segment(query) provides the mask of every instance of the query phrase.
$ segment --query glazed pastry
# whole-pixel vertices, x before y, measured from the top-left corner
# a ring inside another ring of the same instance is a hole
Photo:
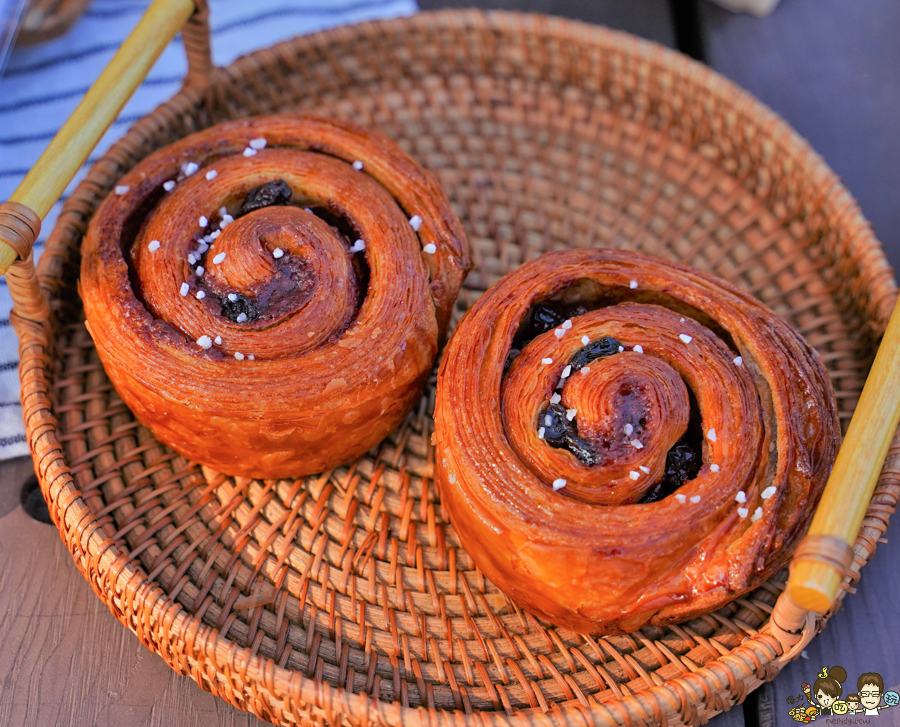
[[[470,264],[466,238],[435,178],[389,140],[352,124],[293,115],[226,123],[206,130],[153,153],[123,177],[95,215],[84,243],[80,286],[88,326],[106,371],[122,399],[158,439],[185,456],[229,474],[264,478],[291,477],[322,471],[353,458],[380,442],[401,420],[418,398],[447,329],[452,306]]]
[[[464,548],[487,577],[517,602],[548,621],[586,633],[608,634],[679,621],[714,610],[766,580],[785,564],[808,526],[836,455],[841,434],[831,384],[814,350],[783,320],[734,286],[690,268],[623,251],[571,250],[546,255],[508,274],[477,301],[458,326],[444,352],[438,376],[435,420],[436,472],[442,498]]]

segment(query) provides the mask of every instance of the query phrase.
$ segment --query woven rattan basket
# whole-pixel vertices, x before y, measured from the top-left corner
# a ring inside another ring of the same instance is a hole
[[[116,397],[87,334],[76,288],[81,238],[97,206],[123,173],[152,151],[199,129],[236,117],[292,110],[348,118],[383,130],[438,175],[469,235],[475,264],[457,304],[455,319],[503,274],[544,252],[567,247],[610,246],[643,251],[711,271],[750,291],[788,320],[818,349],[832,376],[843,423],[849,420],[896,296],[892,272],[852,198],[807,144],[771,112],[710,70],[660,46],[601,28],[545,17],[501,13],[441,12],[330,30],[255,53],[224,69],[210,72],[203,19],[184,32],[192,67],[188,88],[140,122],[98,162],[68,201],[37,268],[42,301],[28,260],[9,271],[21,343],[23,396],[28,437],[51,514],[76,564],[117,618],[174,669],[234,705],[278,724],[491,725],[577,725],[698,724],[735,704],[779,671],[788,637],[769,618],[784,584],[784,573],[718,612],[670,628],[649,628],[624,636],[590,638],[542,623],[510,602],[476,570],[447,521],[432,476],[433,385],[390,440],[360,460],[302,481],[254,481],[230,478],[190,463],[155,441]],[[900,447],[895,441],[858,538],[847,590],[873,552],[899,496]],[[809,617],[803,638],[808,640],[824,623]]]

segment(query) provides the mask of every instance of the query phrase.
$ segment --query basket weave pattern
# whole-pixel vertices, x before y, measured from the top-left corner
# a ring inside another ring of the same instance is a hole
[[[190,463],[153,440],[116,396],[87,334],[76,289],[80,241],[91,215],[122,173],[157,148],[214,123],[249,115],[298,110],[351,119],[384,131],[437,174],[469,236],[475,265],[458,300],[454,322],[486,288],[525,260],[564,247],[612,246],[679,260],[735,282],[781,314],[817,348],[832,377],[842,422],[848,422],[896,294],[892,273],[853,200],[815,154],[776,116],[714,74],[660,47],[600,28],[534,16],[446,12],[329,31],[260,51],[215,74],[209,86],[189,88],[136,125],[94,168],[67,203],[38,266],[39,280],[55,312],[50,322],[20,326],[25,419],[44,494],[75,563],[116,616],[175,669],[237,706],[281,724],[595,724],[698,723],[744,699],[749,690],[778,673],[781,646],[762,630],[783,585],[783,574],[715,613],[680,625],[603,638],[585,637],[538,621],[515,606],[477,571],[446,520],[433,479],[433,377],[419,406],[380,448],[350,465],[302,480],[259,481],[231,478]],[[900,444],[895,440],[858,541],[852,582],[874,549],[900,496]]]

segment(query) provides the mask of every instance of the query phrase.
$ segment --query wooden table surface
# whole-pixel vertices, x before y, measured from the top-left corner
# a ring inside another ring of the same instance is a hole
[[[31,474],[31,460],[21,459],[0,463],[0,725],[38,727],[156,727],[210,725],[261,727],[261,721],[224,703],[172,671],[113,618],[75,568],[55,529],[28,516],[21,503],[23,484]],[[871,222],[893,265],[900,265],[900,2],[896,0],[785,0],[766,20],[731,14],[704,2],[699,6],[708,63],[756,95],[790,122],[841,176]],[[797,724],[787,715],[803,681],[812,683],[823,666],[842,665],[853,680],[865,670],[882,673],[886,688],[900,690],[900,528],[895,517],[884,543],[864,570],[857,591],[810,646],[772,682],[751,695],[744,705],[711,720],[712,727],[748,727]],[[619,27],[674,47],[675,41],[670,4],[664,0],[530,0],[461,1],[420,0],[421,8],[476,5],[546,12]],[[900,706],[872,719],[875,725],[900,725]]]

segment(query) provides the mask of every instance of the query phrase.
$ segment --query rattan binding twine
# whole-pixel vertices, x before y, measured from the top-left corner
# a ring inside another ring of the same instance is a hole
[[[153,150],[200,128],[246,115],[300,110],[350,119],[383,130],[437,174],[470,238],[475,265],[458,300],[454,321],[487,287],[525,260],[560,247],[610,245],[677,259],[729,279],[783,315],[816,347],[831,374],[843,423],[849,419],[896,295],[892,272],[851,197],[809,147],[768,110],[707,69],[658,46],[607,30],[558,19],[504,13],[442,12],[327,31],[261,51],[213,73],[198,37],[187,88],[137,125],[101,159],[67,202],[40,260],[38,277],[23,275],[10,291],[30,325],[19,326],[23,404],[30,445],[50,512],[77,566],[117,617],[176,670],[229,702],[278,724],[423,725],[694,725],[735,704],[781,669],[781,652],[822,625],[778,602],[784,574],[715,613],[681,624],[604,638],[585,637],[539,622],[506,599],[475,569],[447,522],[432,479],[433,379],[419,406],[384,444],[356,462],[299,482],[231,479],[185,461],[153,440],[115,396],[87,334],[76,289],[80,241],[91,215],[122,173]],[[846,587],[850,590],[886,527],[900,494],[900,442],[894,441],[856,545]],[[780,631],[769,626],[773,608],[782,615]]]
[[[86,9],[91,0],[30,0],[26,8],[23,20],[17,39],[18,45],[34,45],[52,39],[65,33],[79,19]]]

